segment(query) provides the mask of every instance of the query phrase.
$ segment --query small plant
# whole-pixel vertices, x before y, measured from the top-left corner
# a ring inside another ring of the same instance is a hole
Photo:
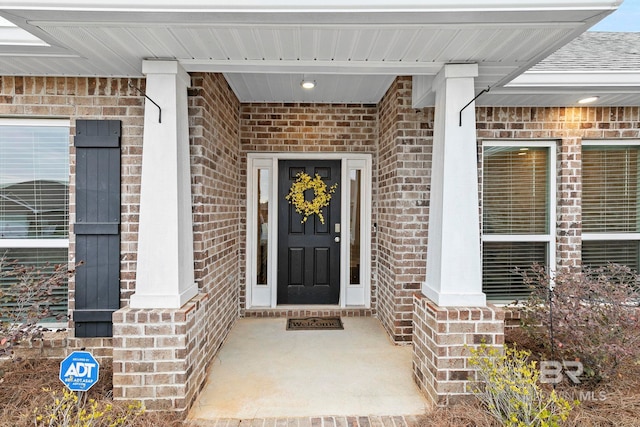
[[[615,377],[623,366],[640,360],[640,292],[638,288],[640,277],[628,267],[610,263],[605,267],[594,269],[584,269],[583,273],[567,272],[557,272],[553,278],[543,267],[536,265],[523,274],[525,282],[532,288],[532,294],[524,304],[522,313],[524,330],[531,336],[540,340],[540,332],[547,334],[548,338],[541,340],[547,344],[548,355],[555,360],[578,360],[584,365],[585,375],[582,380],[598,381]]]
[[[11,284],[0,289],[0,355],[12,353],[13,346],[25,339],[36,339],[41,337],[45,327],[38,323],[46,319],[64,320],[67,315],[56,315],[51,307],[61,302],[62,298],[55,296],[54,291],[62,286],[73,272],[63,265],[47,266],[42,270],[31,266],[18,265],[15,261],[7,261],[4,256],[0,260],[0,279],[10,279]]]
[[[55,391],[44,389],[43,391],[51,393],[53,402],[41,411],[36,407],[34,425],[39,427],[112,427],[133,425],[136,418],[144,413],[144,408],[141,402],[136,402],[129,405],[125,413],[121,414],[114,413],[112,404],[100,404],[94,399],[86,399],[86,394],[81,398],[74,392],[64,389],[61,396]]]
[[[566,421],[573,406],[567,400],[559,396],[553,391],[547,394],[538,384],[539,372],[536,367],[536,361],[529,361],[530,352],[506,346],[503,350],[483,344],[476,349],[470,349],[472,356],[469,360],[471,365],[477,369],[478,386],[472,390],[490,414],[497,420],[507,427],[555,427],[560,426],[562,421]]]

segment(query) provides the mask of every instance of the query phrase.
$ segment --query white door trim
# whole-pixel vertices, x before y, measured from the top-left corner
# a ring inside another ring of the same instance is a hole
[[[360,206],[361,223],[360,228],[360,284],[349,284],[350,274],[349,270],[351,229],[350,218],[351,194],[346,187],[341,193],[341,220],[340,307],[371,307],[371,243],[372,155],[355,153],[248,153],[247,161],[246,245],[245,249],[246,269],[245,279],[246,295],[245,308],[277,308],[277,241],[272,241],[272,237],[278,236],[277,221],[277,204],[270,201],[284,202],[278,200],[277,190],[278,170],[278,161],[289,159],[326,159],[342,161],[341,181],[343,186],[350,182],[350,172],[357,170],[361,171]],[[261,170],[266,171],[269,176],[268,189],[263,186],[269,196],[268,217],[268,263],[266,284],[257,284],[258,223],[258,177]]]

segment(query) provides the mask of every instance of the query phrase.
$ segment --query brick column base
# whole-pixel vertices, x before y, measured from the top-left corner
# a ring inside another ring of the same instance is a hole
[[[470,384],[469,377],[474,377],[474,369],[468,365],[469,348],[473,348],[484,342],[488,345],[502,346],[504,342],[504,310],[491,305],[484,307],[440,307],[421,294],[414,294],[413,371],[414,379],[422,391],[439,406],[455,404],[470,398],[469,388]]]
[[[114,400],[140,400],[149,411],[185,411],[189,409],[204,381],[208,360],[202,360],[208,352],[202,350],[207,344],[206,318],[207,294],[199,294],[179,309],[133,309],[126,307],[113,313],[113,390]]]

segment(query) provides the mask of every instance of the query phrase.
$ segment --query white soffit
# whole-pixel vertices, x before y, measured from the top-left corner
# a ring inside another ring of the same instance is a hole
[[[477,88],[503,85],[616,9],[621,0],[487,0],[480,3],[474,0],[319,0],[291,1],[238,0],[234,1],[188,0],[178,2],[166,0],[5,0],[0,7],[0,14],[51,46],[0,46],[0,75],[127,76],[140,77],[142,59],[178,59],[187,71],[222,72],[242,102],[377,102],[397,75],[415,75],[428,80],[447,63],[478,63],[480,70]],[[299,91],[299,81],[307,74],[315,74],[318,84],[313,94]],[[429,88],[419,96],[422,107],[433,101]]]

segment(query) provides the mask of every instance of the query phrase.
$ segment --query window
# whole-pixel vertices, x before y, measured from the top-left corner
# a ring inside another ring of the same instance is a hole
[[[57,264],[64,264],[68,263],[69,197],[69,121],[51,120],[0,120],[0,255],[19,264],[45,271]],[[54,307],[57,313],[67,314],[67,291],[66,287],[57,291],[64,303]],[[8,287],[11,283],[11,278],[0,279],[0,289]]]
[[[610,262],[623,264],[635,270],[639,269],[640,219],[638,215],[640,197],[639,172],[640,142],[633,144],[626,142],[611,142],[604,145],[600,142],[584,142],[582,156],[583,193],[582,208],[583,235],[582,256],[583,265],[595,268],[605,265]]]
[[[246,269],[247,299],[247,307],[255,306],[264,307],[272,306],[273,291],[272,287],[274,270],[271,266],[275,255],[274,232],[274,220],[277,206],[273,202],[276,198],[273,193],[277,187],[273,182],[275,168],[273,159],[263,158],[250,154],[248,158],[247,181],[247,259]]]
[[[350,193],[349,198],[350,203],[349,212],[350,217],[349,220],[349,252],[350,256],[349,265],[349,285],[360,285],[361,279],[361,209],[361,198],[360,196],[362,184],[362,169],[349,169],[349,180],[350,184],[349,189]]]
[[[555,260],[554,234],[555,193],[555,176],[549,171],[555,171],[555,156],[551,155],[555,144],[548,142],[530,142],[523,145],[494,141],[483,143],[482,222],[483,236],[483,291],[489,300],[496,302],[507,302],[527,297],[529,291],[515,269],[527,269],[534,263],[551,267],[551,260]]]
[[[269,238],[269,214],[270,182],[270,168],[257,169],[257,178],[258,182],[256,187],[258,208],[257,209],[257,225],[256,229],[258,233],[257,240],[257,263],[256,270],[257,274],[256,281],[256,286],[267,286],[268,280],[268,260]]]

